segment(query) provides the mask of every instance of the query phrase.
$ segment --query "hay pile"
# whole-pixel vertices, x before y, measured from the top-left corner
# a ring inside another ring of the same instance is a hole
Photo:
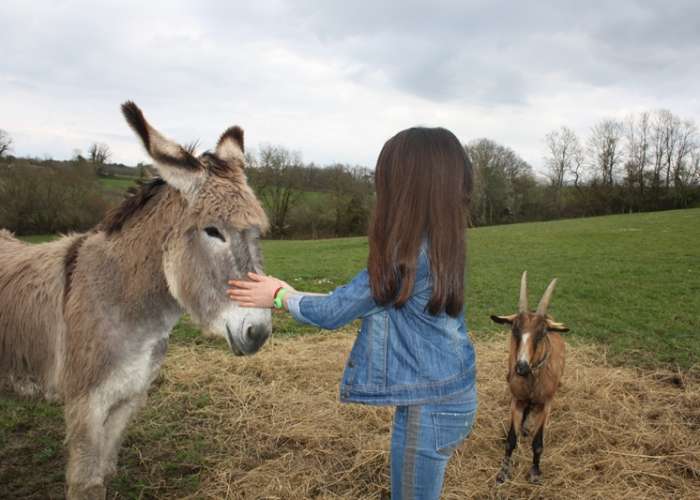
[[[200,440],[205,463],[190,464],[199,472],[199,485],[190,498],[388,498],[388,451],[392,409],[337,403],[337,385],[354,336],[346,333],[273,341],[253,358],[235,358],[217,347],[172,345],[161,378],[147,411],[131,427],[164,425],[173,408],[188,407],[169,425],[176,426],[181,440]],[[503,453],[509,397],[505,383],[506,336],[501,334],[496,341],[477,342],[480,408],[472,435],[457,452],[448,469],[444,498],[687,498],[700,496],[700,389],[696,376],[607,367],[602,353],[591,348],[569,349],[564,384],[555,402],[551,423],[546,432],[542,465],[544,485],[535,487],[526,481],[531,460],[530,443],[522,443],[514,455],[514,480],[496,489],[493,482]],[[153,470],[158,465],[156,443],[144,447],[140,467]],[[152,493],[159,498],[183,496],[162,483]]]

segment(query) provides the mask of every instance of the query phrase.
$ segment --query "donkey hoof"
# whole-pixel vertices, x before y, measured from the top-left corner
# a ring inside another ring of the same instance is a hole
[[[542,484],[542,476],[541,471],[537,468],[534,467],[530,469],[529,474],[529,482],[533,484]]]
[[[101,483],[96,485],[84,486],[68,486],[66,498],[70,500],[104,500],[106,497],[106,488]]]

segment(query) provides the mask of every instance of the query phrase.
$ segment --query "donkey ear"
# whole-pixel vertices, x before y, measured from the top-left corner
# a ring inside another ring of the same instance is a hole
[[[205,169],[198,159],[180,145],[164,137],[147,122],[142,112],[134,102],[128,101],[121,105],[123,115],[130,126],[140,138],[146,150],[153,160],[157,171],[166,182],[185,194],[194,192],[201,183],[206,173]]]
[[[570,329],[562,323],[556,322],[550,319],[547,319],[546,326],[548,331],[561,332],[566,332],[570,331]]]
[[[518,315],[516,314],[511,314],[513,315],[502,316],[492,315],[490,316],[491,320],[497,323],[502,324],[513,324]]]
[[[242,165],[244,162],[244,130],[238,126],[234,126],[227,129],[221,136],[216,147],[216,155],[223,160],[229,162],[235,160],[240,160]]]

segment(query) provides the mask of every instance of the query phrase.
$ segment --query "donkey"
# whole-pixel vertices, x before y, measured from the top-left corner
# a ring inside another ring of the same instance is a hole
[[[497,479],[498,484],[505,482],[511,476],[511,456],[517,445],[517,434],[528,435],[525,426],[526,418],[530,415],[534,436],[532,444],[533,456],[533,464],[529,473],[529,480],[534,483],[541,482],[540,459],[543,449],[544,427],[550,416],[552,400],[559,386],[565,363],[565,344],[559,333],[570,331],[566,326],[553,320],[547,313],[552,294],[557,282],[556,278],[551,281],[540,301],[535,314],[528,309],[527,287],[527,271],[521,277],[519,312],[508,316],[491,316],[492,320],[498,323],[512,325],[507,380],[511,394],[511,420],[507,439],[505,455]]]
[[[185,311],[207,332],[224,338],[235,355],[252,354],[259,350],[271,333],[271,310],[239,308],[225,293],[227,279],[246,277],[248,272],[263,272],[259,237],[268,227],[268,220],[244,175],[243,130],[236,126],[223,132],[214,151],[196,155],[155,131],[132,101],[121,105],[124,117],[142,141],[160,176],[144,184],[90,232],[64,236],[52,242],[32,246],[16,240],[9,231],[0,230],[0,383],[24,395],[38,395],[64,403],[67,451],[66,492],[69,499],[104,499],[106,494],[105,481],[116,472],[117,456],[124,430],[133,414],[145,403],[147,392],[165,356],[170,331]]]

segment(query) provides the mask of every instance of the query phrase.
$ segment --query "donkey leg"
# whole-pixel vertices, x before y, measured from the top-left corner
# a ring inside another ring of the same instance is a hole
[[[523,420],[523,414],[525,409],[526,403],[512,399],[511,406],[511,423],[506,442],[506,446],[505,455],[502,461],[501,467],[497,475],[496,484],[502,484],[510,478],[512,471],[511,457],[513,452],[517,446],[517,436],[520,432],[521,423]]]
[[[533,464],[529,473],[529,482],[540,485],[541,481],[540,458],[543,450],[544,428],[548,412],[548,404],[539,407],[537,413],[534,417],[534,426],[535,432],[532,444],[533,458]]]
[[[103,456],[104,460],[103,467],[105,478],[110,478],[116,475],[118,456],[125,430],[132,417],[145,403],[147,397],[146,393],[136,394],[133,398],[124,401],[112,408],[105,422],[104,441],[103,445],[105,450]]]
[[[66,429],[66,440],[68,452],[68,461],[66,474],[67,490],[66,495],[69,500],[103,500],[106,495],[102,463],[103,463],[103,419],[97,410],[88,404],[89,398],[81,398],[66,403],[65,411]]]

